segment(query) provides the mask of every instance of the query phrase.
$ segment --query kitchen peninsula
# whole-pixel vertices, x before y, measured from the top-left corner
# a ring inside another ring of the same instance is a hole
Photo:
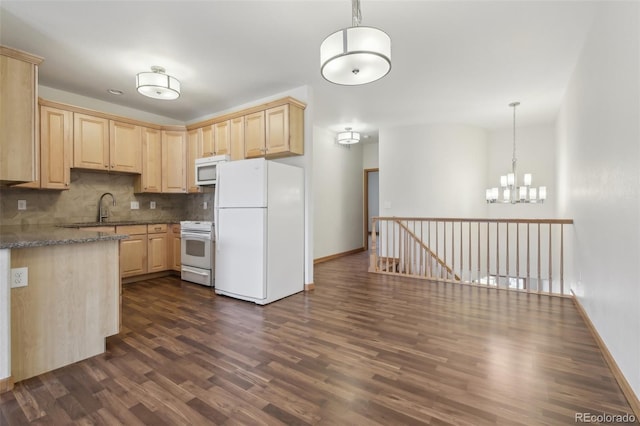
[[[119,333],[120,319],[120,308],[119,241],[127,236],[112,233],[96,232],[42,225],[20,226],[0,226],[0,391],[10,388],[13,383],[104,352],[106,337]],[[27,286],[11,288],[11,268],[28,268],[21,278]]]

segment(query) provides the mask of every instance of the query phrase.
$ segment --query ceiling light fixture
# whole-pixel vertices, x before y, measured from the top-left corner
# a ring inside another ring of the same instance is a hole
[[[531,187],[532,179],[532,175],[528,173],[524,174],[523,179],[524,184],[518,187],[516,169],[517,169],[516,146],[516,107],[521,104],[518,102],[513,102],[508,105],[513,108],[513,145],[512,168],[511,172],[506,175],[500,176],[500,184],[501,188],[495,187],[486,189],[485,199],[487,203],[502,203],[506,204],[525,203],[543,203],[547,197],[546,186],[540,186],[539,188]],[[502,191],[502,197],[500,197],[500,191]]]
[[[343,85],[359,85],[369,83],[377,80],[388,74],[391,68],[391,39],[384,31],[371,27],[360,26],[361,19],[360,0],[352,0],[352,27],[339,30],[326,37],[320,46],[321,66],[321,74],[327,80],[333,83]]]
[[[151,72],[146,72],[138,73],[136,77],[136,85],[137,91],[141,94],[151,98],[165,100],[172,100],[177,99],[180,95],[180,83],[175,77],[165,74],[165,68],[158,66],[151,66]]]
[[[352,131],[352,127],[346,127],[345,130],[347,131],[338,133],[337,138],[337,142],[344,145],[349,145],[357,143],[360,141],[360,133]]]

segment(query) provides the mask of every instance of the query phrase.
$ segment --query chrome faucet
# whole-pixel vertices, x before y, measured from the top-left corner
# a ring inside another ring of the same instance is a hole
[[[101,195],[99,199],[98,206],[98,222],[101,223],[109,216],[109,212],[107,207],[103,208],[102,203],[103,198],[107,195],[111,196],[112,200],[112,205],[115,206],[116,202],[115,198],[112,193],[108,192],[106,192]]]

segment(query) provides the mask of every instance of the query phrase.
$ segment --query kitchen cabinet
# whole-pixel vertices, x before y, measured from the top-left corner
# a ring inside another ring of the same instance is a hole
[[[162,193],[162,149],[161,130],[143,127],[141,128],[142,148],[142,171],[141,175],[136,177],[134,184],[134,192],[139,193]]]
[[[40,106],[40,134],[38,146],[40,154],[38,158],[39,178],[35,181],[29,183],[16,185],[16,187],[67,190],[70,185],[70,171],[72,159],[72,152],[73,116],[72,112],[47,106]]]
[[[85,169],[115,171],[131,173],[141,173],[141,162],[142,140],[140,127],[132,124],[111,120],[101,117],[78,113],[74,113],[73,154],[73,167]]]
[[[244,159],[245,151],[245,137],[244,133],[245,125],[245,120],[244,116],[240,116],[230,120],[230,154],[231,160],[239,160]]]
[[[129,235],[129,238],[120,242],[120,269],[122,278],[144,274],[148,272],[147,247],[147,225],[129,225],[125,226],[116,226],[116,233]]]
[[[37,97],[38,65],[42,62],[42,58],[17,50],[0,46],[0,183],[9,183],[32,182],[38,180],[38,169],[37,164],[38,150],[37,139],[39,123],[38,118]]]
[[[265,110],[265,119],[266,133],[265,142],[266,146],[265,155],[270,158],[286,156],[294,154],[301,155],[304,153],[304,129],[303,120],[304,110],[295,104],[287,104]]]
[[[266,151],[265,144],[265,111],[259,111],[245,116],[244,119],[245,123],[244,140],[244,157],[247,158],[263,157]]]
[[[147,252],[148,263],[147,272],[150,273],[164,271],[169,269],[167,261],[167,246],[168,242],[167,229],[167,224],[155,224],[147,226],[148,254]]]
[[[201,150],[202,152],[202,140],[203,132],[201,128],[198,129],[194,129],[187,132],[187,162],[186,166],[187,180],[187,193],[198,193],[202,191],[200,187],[196,185],[195,170],[195,160],[202,157]]]
[[[162,192],[169,193],[186,193],[186,157],[187,153],[186,146],[186,131],[162,130],[162,162],[163,166],[162,183]]]
[[[213,124],[214,132],[214,155],[230,155],[230,120],[220,122]]]
[[[109,123],[109,170],[130,173],[141,173],[142,146],[141,127],[137,125],[110,120]]]
[[[109,166],[109,120],[85,114],[74,113],[73,160],[73,167],[86,169],[101,170],[108,170]]]
[[[168,265],[169,269],[176,271],[181,271],[181,247],[180,224],[173,224],[169,226],[168,234],[169,238],[168,247]]]
[[[213,125],[209,125],[201,128],[201,144],[199,153],[198,158],[212,156],[214,155],[215,147],[215,142],[214,129]]]
[[[304,151],[304,108],[296,103],[288,103],[277,106],[245,116],[245,158],[263,157],[276,158],[293,155],[302,155]]]

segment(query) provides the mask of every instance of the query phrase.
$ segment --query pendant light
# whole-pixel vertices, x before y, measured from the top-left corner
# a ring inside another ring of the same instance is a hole
[[[151,66],[151,72],[142,72],[137,74],[136,79],[136,87],[138,92],[143,95],[151,98],[163,100],[176,100],[180,95],[180,83],[175,77],[165,74],[165,68],[158,66]]]
[[[520,102],[513,102],[508,105],[513,108],[513,143],[512,166],[511,172],[506,175],[500,176],[500,188],[496,187],[486,189],[485,194],[486,203],[502,203],[506,204],[525,203],[543,203],[547,197],[546,186],[541,186],[538,188],[532,187],[532,176],[529,172],[523,175],[523,185],[518,187],[517,174],[516,141],[516,107],[520,105]]]
[[[361,19],[360,0],[352,0],[352,26],[335,32],[325,38],[320,47],[321,65],[321,75],[330,82],[341,85],[361,85],[378,80],[388,74],[391,68],[391,39],[384,31],[371,27],[360,26]]]

